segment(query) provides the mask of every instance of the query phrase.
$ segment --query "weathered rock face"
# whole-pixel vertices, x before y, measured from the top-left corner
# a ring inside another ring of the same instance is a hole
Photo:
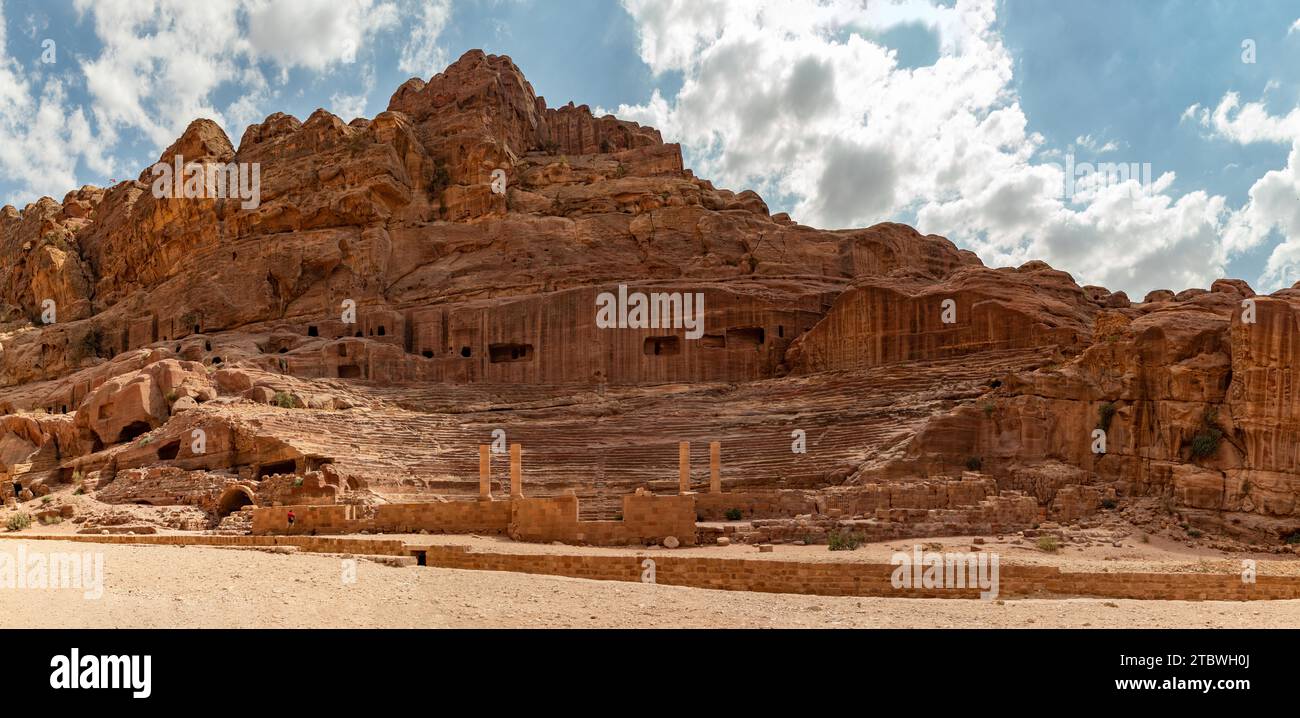
[[[1297,322],[1291,289],[1263,299],[1238,281],[1215,282],[1214,290],[1146,303],[1121,311],[1094,311],[1091,343],[1077,356],[1031,371],[1018,371],[997,379],[997,385],[986,397],[931,420],[910,442],[904,457],[865,468],[861,476],[893,476],[910,471],[944,471],[971,461],[997,476],[1002,487],[1030,491],[1047,503],[1063,487],[1082,484],[1112,484],[1122,495],[1167,497],[1170,507],[1202,527],[1255,536],[1289,536],[1300,524],[1296,508],[1298,454],[1287,437],[1296,435],[1288,391]]]
[[[213,400],[218,394],[209,380],[206,368],[199,363],[165,360],[151,364],[136,372],[119,375],[110,379],[90,393],[79,406],[76,416],[76,427],[92,431],[101,446],[130,441],[166,423],[172,414],[172,405],[183,398],[196,402]]]
[[[963,504],[994,513],[970,525],[1028,522],[1030,497],[1045,515],[1071,520],[1096,509],[1103,497],[1156,496],[1198,526],[1275,539],[1300,529],[1293,366],[1300,351],[1300,289],[1259,298],[1241,281],[1220,280],[1208,290],[1155,291],[1138,303],[1038,262],[993,270],[945,239],[892,223],[851,231],[820,231],[771,213],[758,194],[719,189],[683,168],[681,151],[655,130],[576,106],[548,107],[509,59],[473,51],[433,78],[405,82],[378,117],[347,122],[320,109],[304,121],[278,113],[246,130],[236,147],[213,122],[197,119],[158,161],[258,167],[257,206],[236,197],[155,197],[150,168],[134,180],[0,212],[0,464],[35,487],[84,478],[118,501],[163,501],[173,493],[216,513],[248,501],[340,501],[368,490],[382,499],[477,494],[477,446],[499,429],[527,446],[526,482],[535,496],[577,492],[585,513],[608,514],[636,487],[674,491],[677,441],[724,442],[724,486],[747,492],[810,491],[812,510],[846,512],[834,492],[886,496],[870,487],[979,471],[1008,496],[967,497]],[[702,296],[701,325],[645,320],[611,328],[600,320],[601,296],[644,293],[660,307]],[[919,497],[903,498],[872,511],[938,511]],[[308,487],[271,478],[320,472]]]
[[[934,276],[870,277],[859,281],[839,296],[824,320],[802,337],[791,351],[794,367],[805,372],[858,368],[923,359],[943,359],[989,351],[1058,346],[1063,352],[1076,353],[1088,343],[1092,318],[1098,311],[1068,275],[1035,262],[1016,270],[990,270],[978,265]]]

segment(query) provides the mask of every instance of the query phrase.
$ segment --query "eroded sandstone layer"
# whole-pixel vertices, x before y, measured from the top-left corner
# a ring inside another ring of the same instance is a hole
[[[244,209],[238,199],[155,198],[147,169],[139,179],[0,210],[0,466],[31,498],[72,487],[108,503],[198,506],[215,522],[246,505],[412,502],[478,496],[478,447],[500,430],[527,449],[526,481],[530,495],[578,494],[585,515],[608,516],[637,488],[673,493],[680,441],[693,441],[697,484],[707,488],[707,443],[723,442],[723,487],[738,498],[700,503],[703,520],[742,504],[752,517],[839,516],[898,523],[917,510],[925,530],[1079,518],[1115,501],[1153,499],[1181,524],[1278,544],[1300,530],[1295,365],[1300,349],[1297,289],[1259,298],[1241,281],[1219,280],[1208,291],[1154,292],[1138,304],[1038,262],[994,270],[947,240],[895,224],[827,232],[772,214],[756,193],[721,190],[684,168],[680,149],[654,130],[575,106],[547,107],[510,59],[472,51],[428,82],[410,79],[377,117],[346,122],[320,109],[305,121],[278,113],[249,128],[235,147],[215,123],[197,119],[158,161],[259,164],[261,205]],[[601,328],[596,321],[597,296],[623,285],[633,292],[698,293],[705,297],[704,330]],[[494,170],[504,170],[505,192],[493,191]],[[53,324],[41,317],[48,300],[58,309]],[[795,432],[803,433],[806,452],[791,450]]]

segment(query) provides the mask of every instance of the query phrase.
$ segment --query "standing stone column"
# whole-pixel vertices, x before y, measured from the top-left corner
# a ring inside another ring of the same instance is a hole
[[[490,445],[479,445],[479,491],[481,500],[492,500],[490,482]]]
[[[720,442],[716,441],[710,443],[710,492],[716,494],[722,492],[720,476]]]
[[[517,443],[510,446],[510,493],[512,498],[522,498],[522,484],[521,461],[522,445]]]
[[[679,493],[686,494],[690,492],[690,442],[679,442]]]

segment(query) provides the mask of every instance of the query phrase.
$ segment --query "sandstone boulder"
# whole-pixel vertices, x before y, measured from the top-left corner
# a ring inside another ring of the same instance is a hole
[[[218,396],[204,367],[197,363],[165,360],[150,365],[141,370],[114,377],[89,394],[78,409],[77,424],[90,429],[102,444],[109,445],[131,440],[164,424],[171,415],[170,403],[183,398],[196,402],[210,400]]]

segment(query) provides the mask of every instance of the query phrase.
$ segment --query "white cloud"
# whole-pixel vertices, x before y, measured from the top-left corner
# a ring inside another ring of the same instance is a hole
[[[1213,134],[1240,144],[1246,144],[1262,142],[1287,143],[1300,134],[1300,106],[1283,116],[1270,115],[1263,102],[1250,102],[1242,105],[1237,92],[1227,92],[1213,111],[1194,105],[1184,113],[1184,117],[1199,107],[1199,124],[1212,130]]]
[[[393,3],[370,0],[247,0],[248,39],[252,50],[258,57],[272,59],[283,69],[299,67],[319,71],[338,63],[353,63],[359,50],[377,31],[394,28],[399,20],[397,7]]]
[[[1195,192],[1177,198],[1166,194],[1175,177],[1167,173],[1144,192],[1134,182],[1102,188],[1085,183],[1073,198],[1062,198],[1063,169],[1033,161],[1046,155],[1042,137],[1030,132],[1014,88],[1012,59],[997,33],[995,0],[959,0],[951,6],[916,0],[862,4],[852,0],[830,0],[816,5],[790,0],[683,2],[675,0],[623,0],[639,27],[641,57],[654,71],[681,70],[685,81],[672,99],[656,94],[645,105],[619,107],[617,114],[659,127],[670,140],[682,142],[697,173],[733,189],[752,187],[769,197],[790,197],[796,220],[823,227],[862,226],[914,213],[921,231],[945,234],[996,265],[1041,258],[1085,281],[1141,295],[1151,288],[1205,286],[1221,275],[1225,257],[1218,235],[1226,212],[1223,198]],[[895,53],[865,38],[859,29],[881,30],[903,22],[921,22],[940,36],[940,57],[932,66],[900,68]],[[1084,135],[1077,142],[1098,153],[1119,150],[1119,143]]]
[[[0,5],[0,172],[19,189],[2,199],[6,203],[23,204],[44,194],[60,199],[66,192],[77,187],[77,168],[80,161],[97,172],[108,173],[113,171],[113,161],[99,149],[103,144],[92,132],[88,121],[81,108],[69,108],[63,81],[54,76],[39,83],[25,72],[21,65],[8,55],[4,8]]]
[[[267,0],[74,0],[78,30],[93,33],[93,50],[75,52],[60,46],[58,68],[34,66],[29,69],[6,52],[5,23],[0,18],[0,169],[14,190],[7,200],[22,204],[44,193],[58,197],[79,185],[78,170],[92,172],[104,179],[121,170],[105,149],[128,146],[143,138],[151,157],[173,142],[195,118],[212,118],[237,143],[247,125],[282,107],[284,87],[293,69],[318,79],[348,82],[338,69],[346,66],[363,81],[359,93],[336,90],[328,100],[336,113],[349,117],[363,115],[375,84],[375,68],[363,64],[387,36],[409,44],[402,54],[432,63],[443,59],[435,42],[450,12],[450,0]],[[33,13],[15,25],[32,39],[46,19]],[[69,97],[83,89],[89,100],[77,103]],[[415,27],[408,40],[402,25]]]
[[[1300,32],[1300,19],[1297,19],[1290,27],[1288,31],[1288,35],[1295,33]]]
[[[1090,134],[1076,137],[1075,144],[1082,148],[1097,154],[1109,153],[1116,151],[1120,148],[1116,141],[1110,141],[1102,142],[1099,138],[1095,138]]]
[[[102,48],[98,56],[80,61],[98,125],[108,142],[116,142],[119,130],[129,127],[143,132],[157,147],[166,147],[195,117],[209,117],[224,124],[225,117],[211,104],[211,94],[238,68],[237,59],[249,51],[238,24],[239,6],[233,3],[185,2],[140,2],[136,0],[76,0],[77,13],[90,18]]]
[[[1247,204],[1234,213],[1225,236],[1225,243],[1230,251],[1244,251],[1260,245],[1274,232],[1278,232],[1284,240],[1271,251],[1263,273],[1258,281],[1261,287],[1269,291],[1291,285],[1300,279],[1300,237],[1300,136],[1296,136],[1291,147],[1286,167],[1268,172],[1251,186]]]
[[[276,108],[269,106],[277,96],[273,83],[263,76],[258,63],[267,62],[279,69],[278,83],[283,84],[292,68],[322,74],[338,65],[356,63],[359,53],[380,32],[395,29],[401,21],[397,4],[375,0],[240,0],[236,2],[192,2],[188,0],[76,0],[77,13],[92,19],[94,30],[103,46],[98,55],[81,62],[98,127],[109,142],[115,141],[120,130],[140,130],[158,150],[168,145],[197,117],[213,118],[237,142],[246,124],[257,121]],[[213,97],[223,86],[236,88],[241,96],[223,109],[215,106]],[[347,107],[364,106],[365,97],[354,96]]]
[[[427,0],[423,3],[421,14],[410,30],[410,37],[402,50],[398,66],[401,71],[414,74],[422,78],[428,78],[443,70],[448,63],[446,53],[437,43],[451,16],[451,0]]]
[[[1267,143],[1290,143],[1290,150],[1285,167],[1267,172],[1251,186],[1246,204],[1232,213],[1223,231],[1223,244],[1229,255],[1245,252],[1260,246],[1276,234],[1283,240],[1272,249],[1257,285],[1265,292],[1289,286],[1300,279],[1300,105],[1284,115],[1270,114],[1261,102],[1241,103],[1237,92],[1227,92],[1214,111],[1201,110],[1201,124],[1211,130],[1212,136],[1240,144]]]
[[[356,94],[334,93],[330,98],[330,110],[346,122],[356,118],[365,116],[369,96],[373,90],[376,82],[376,78],[373,68],[366,72],[363,83],[364,87],[361,92]]]

